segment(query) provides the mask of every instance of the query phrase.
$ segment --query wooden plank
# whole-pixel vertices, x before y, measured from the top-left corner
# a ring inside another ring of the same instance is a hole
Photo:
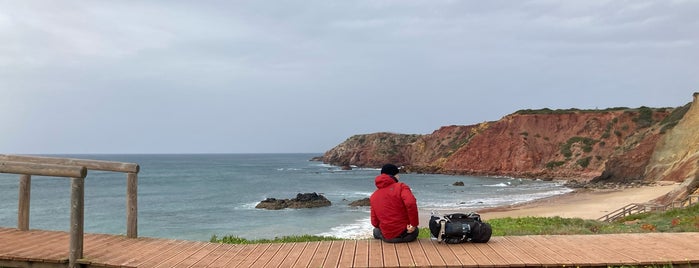
[[[330,248],[328,252],[322,267],[338,267],[339,262],[341,257],[342,250],[344,245],[343,241],[330,241]]]
[[[687,260],[680,263],[695,262],[699,262],[699,254],[695,254],[699,251],[699,243],[696,242],[699,241],[699,233],[685,233],[689,235],[679,235],[672,233],[663,233],[664,236],[657,239],[658,240],[670,243],[675,246],[680,255],[676,256],[682,259]]]
[[[61,251],[62,255],[61,258],[53,258],[51,253],[55,253],[58,249],[67,249],[67,236],[65,233],[51,232],[40,236],[25,237],[23,240],[22,237],[15,237],[7,240],[3,239],[3,244],[7,246],[0,250],[0,255],[7,256],[14,260],[42,260],[67,259],[68,255],[66,251]]]
[[[270,258],[268,262],[263,266],[266,267],[275,267],[273,268],[281,267],[285,267],[281,265],[290,255],[295,245],[295,243],[282,243],[280,248],[278,249],[276,254]],[[299,244],[304,245],[303,243],[299,243]],[[288,267],[290,266],[285,266]]]
[[[234,262],[229,263],[229,265],[233,266],[246,267],[252,267],[252,264],[272,245],[270,244],[258,244],[258,246],[252,251],[245,255],[244,259],[239,259]]]
[[[158,264],[166,260],[184,250],[191,245],[186,241],[181,241],[181,240],[169,246],[162,251],[154,253],[150,258],[139,260],[136,262],[129,264],[129,266],[142,267],[154,267]]]
[[[536,263],[532,264],[535,266],[554,266],[558,263],[549,257],[550,252],[537,244],[532,244],[531,237],[527,236],[517,236],[513,237],[508,237],[508,240],[512,243],[519,246],[522,250],[526,251],[528,255],[536,260]]]
[[[29,230],[30,202],[31,184],[31,175],[21,174],[20,176],[18,198],[18,219],[17,228],[24,231]]]
[[[447,267],[460,267],[463,265],[459,259],[459,257],[453,252],[452,247],[460,248],[459,247],[465,244],[453,244],[439,243],[435,241],[431,241],[434,245],[437,251],[441,258],[444,262]]]
[[[231,267],[226,265],[236,257],[234,256],[240,256],[244,250],[248,250],[251,246],[256,246],[254,245],[224,245],[219,248],[224,248],[224,246],[228,248],[228,250],[222,251],[217,251],[213,254],[220,254],[217,258],[212,260],[208,262],[203,262],[207,265],[196,265],[193,267]]]
[[[419,241],[418,241],[411,243],[409,247],[408,248],[412,257],[414,263],[416,267],[425,267],[429,264],[429,260],[426,255]]]
[[[325,261],[331,245],[331,241],[320,241],[318,247],[314,254],[311,258],[310,262],[308,266],[311,267],[322,267]]]
[[[216,262],[209,265],[209,267],[235,267],[239,265],[245,258],[258,248],[262,244],[254,244],[250,245],[240,245],[240,247],[234,254],[230,254],[231,252],[227,253],[219,258]]]
[[[246,267],[263,267],[271,260],[273,256],[277,254],[279,250],[282,246],[282,243],[271,243],[268,248],[264,251],[260,253],[259,257]]]
[[[93,260],[97,260],[102,258],[102,256],[106,255],[116,244],[117,248],[127,242],[124,238],[120,236],[108,235],[86,235],[84,243],[84,247],[83,258],[82,263],[89,263]]]
[[[576,236],[571,239],[576,240],[576,244],[587,244],[587,250],[596,255],[601,256],[599,262],[604,262],[608,266],[617,266],[627,264],[631,264],[636,261],[622,252],[616,252],[608,247],[609,240],[603,235],[591,235],[587,236]]]
[[[402,267],[413,267],[417,266],[414,260],[410,251],[410,246],[411,246],[418,243],[412,242],[408,243],[398,243],[393,246],[395,246],[395,250],[397,257],[399,266]]]
[[[187,248],[183,250],[171,257],[154,267],[159,267],[166,268],[177,267],[181,263],[187,259],[190,258],[198,252],[205,247],[211,243],[204,242],[190,241]]]
[[[399,265],[396,249],[394,243],[389,243],[383,242],[381,248],[382,246],[383,256],[383,265],[387,267],[398,267]]]
[[[583,244],[580,244],[576,247],[569,248],[561,247],[562,240],[565,240],[565,236],[555,235],[543,235],[538,237],[537,237],[536,241],[541,245],[555,252],[560,256],[564,258],[568,261],[567,265],[580,265],[587,266],[591,265],[590,259],[585,257],[583,254],[579,254],[580,251],[584,251],[587,249],[587,245]]]
[[[155,239],[149,239],[139,238],[139,248],[133,248],[133,251],[129,254],[124,254],[120,256],[114,258],[109,262],[114,264],[123,266],[127,266],[131,263],[148,258],[150,256],[155,252],[159,252],[177,242],[175,240]]]
[[[24,239],[20,238],[15,238],[7,242],[15,247],[13,248],[4,249],[2,255],[8,256],[14,260],[40,260],[44,262],[62,262],[68,258],[68,252],[67,233],[62,233],[34,232],[31,236]],[[44,240],[44,236],[49,243],[44,244],[50,246],[47,250],[41,250],[42,245]],[[59,255],[55,253],[61,253]]]
[[[340,259],[338,263],[338,267],[353,267],[354,265],[354,258],[356,254],[357,242],[356,240],[345,240],[344,242],[343,240],[343,245]]]
[[[5,253],[13,257],[11,259],[18,260],[42,260],[48,262],[60,262],[67,259],[68,255],[66,250],[67,248],[67,241],[65,236],[55,236],[47,235],[46,239],[41,241],[31,240],[36,242],[34,245],[27,245]]]
[[[70,222],[69,260],[69,268],[79,268],[78,260],[83,258],[84,220],[84,177],[71,177],[71,199]]]
[[[502,252],[497,251],[491,247],[490,243],[475,243],[471,245],[473,245],[480,253],[486,257],[493,267],[508,267],[515,261],[516,263],[517,259],[515,257],[514,260],[507,259],[499,254]],[[506,251],[502,253],[507,253]],[[512,255],[508,257],[513,257]]]
[[[515,254],[513,250],[507,242],[503,237],[492,237],[487,244],[492,250],[498,253],[503,259],[508,260],[509,264],[508,266],[514,266],[521,267],[525,266],[526,262],[521,258],[520,254],[523,254],[525,259],[529,259],[531,257],[525,253]]]
[[[428,260],[428,266],[433,267],[446,267],[446,262],[442,259],[441,255],[437,249],[436,245],[437,243],[429,240],[423,239],[417,239],[424,252]]]
[[[461,264],[465,267],[478,267],[479,265],[486,266],[491,266],[492,264],[487,257],[483,256],[481,252],[480,253],[473,243],[464,243],[460,244],[451,245],[450,249],[451,249],[454,254]]]
[[[540,266],[541,262],[532,255],[537,255],[536,253],[532,254],[528,246],[524,244],[519,240],[512,241],[514,237],[510,236],[508,237],[494,238],[497,240],[501,240],[503,247],[505,247],[521,261],[524,263],[524,266]]]
[[[37,235],[37,231],[24,231],[20,231],[16,229],[12,229],[12,232],[2,234],[2,238],[3,243],[0,243],[0,255],[6,254],[12,251],[17,250],[22,247],[30,246],[36,244],[37,238],[43,236],[43,237],[52,236],[59,237],[66,234],[54,233],[50,233],[39,231],[41,233]]]
[[[93,249],[87,250],[84,253],[84,259],[90,259],[94,260],[99,259],[103,259],[105,255],[106,255],[115,250],[115,249],[119,249],[131,244],[135,241],[133,240],[129,240],[124,238],[120,236],[110,236],[103,240],[102,244],[98,246]]]
[[[303,243],[288,243],[292,245],[292,247],[289,251],[288,255],[284,258],[278,267],[294,267],[295,264],[300,257],[302,253],[308,245],[310,243],[306,242],[301,242]]]
[[[606,253],[600,251],[592,245],[595,241],[589,241],[581,239],[577,236],[575,237],[563,235],[559,235],[557,236],[543,236],[542,238],[552,244],[562,252],[566,252],[571,256],[575,256],[574,261],[576,265],[587,266],[603,266],[614,265],[605,260]]]
[[[139,165],[134,163],[116,162],[112,161],[92,160],[85,159],[63,158],[52,157],[34,156],[12,155],[6,155],[0,154],[0,161],[13,161],[20,162],[41,163],[55,165],[83,166],[91,170],[98,170],[120,172],[129,172],[138,173],[140,169]],[[65,176],[69,178],[74,176]]]
[[[360,240],[356,242],[356,244],[355,253],[353,265],[355,267],[368,267],[369,265],[369,241],[371,240]]]
[[[195,263],[189,267],[208,267],[212,264],[217,262],[221,258],[227,254],[231,251],[235,252],[241,249],[239,245],[226,244],[220,243],[213,243],[219,245],[215,249],[210,252],[207,256],[202,258]]]
[[[643,234],[501,237],[495,237],[487,244],[473,244],[441,245],[427,239],[419,239],[418,242],[399,244],[384,243],[378,240],[358,240],[256,245],[231,245],[202,242],[146,238],[128,239],[121,236],[88,234],[85,238],[86,256],[80,263],[103,267],[133,267],[140,264],[141,267],[229,267],[242,266],[293,267],[341,267],[416,266],[446,267],[553,266],[683,265],[699,264],[699,242],[699,233],[653,233]],[[47,231],[20,231],[16,229],[0,228],[0,264],[7,266],[27,266],[29,262],[43,264],[38,266],[64,263],[67,255],[68,237],[67,232]],[[396,265],[384,260],[392,251],[395,255]],[[380,260],[369,261],[370,252],[375,256],[381,256]],[[89,258],[95,253],[98,258]],[[321,265],[314,265],[321,259]],[[560,263],[552,263],[555,258]]]
[[[311,260],[316,251],[320,244],[320,242],[308,242],[301,253],[300,253],[299,257],[295,263],[294,263],[293,267],[308,267]]]
[[[368,266],[371,267],[384,267],[382,249],[382,241],[377,239],[373,239],[368,241],[368,253],[369,251],[368,260]]]
[[[4,161],[0,161],[0,173],[21,174],[45,176],[57,177],[74,178],[85,178],[87,174],[87,169],[83,166],[76,166],[60,165],[46,164],[23,162]]]
[[[85,259],[93,263],[98,262],[108,262],[113,263],[113,260],[120,256],[132,254],[134,252],[138,252],[137,249],[139,249],[142,245],[147,244],[135,239],[127,239],[123,238],[120,240],[124,243],[120,243],[118,247],[110,247],[108,251],[105,252],[98,256],[91,256],[91,258],[86,258],[80,263],[86,263]]]
[[[641,245],[630,244],[629,237],[622,237],[615,234],[605,235],[606,236],[600,237],[607,241],[605,248],[612,252],[630,257],[633,261],[631,263],[643,265],[653,265],[653,257],[648,254],[650,252],[641,252],[635,249],[636,247]]]
[[[137,173],[129,172],[127,175],[126,207],[127,218],[126,225],[127,233],[127,237],[132,238],[138,237],[138,229],[137,218],[138,210],[137,199],[138,177]]]
[[[619,235],[623,236],[623,242],[619,244],[618,250],[627,252],[628,254],[632,254],[634,259],[638,260],[642,265],[667,264],[666,260],[670,260],[674,258],[675,252],[673,251],[667,251],[667,245],[661,245],[662,241],[654,241],[650,244],[649,237],[643,237],[636,235],[630,236]],[[618,239],[616,240],[621,241],[622,239]],[[654,252],[651,254],[648,252]]]

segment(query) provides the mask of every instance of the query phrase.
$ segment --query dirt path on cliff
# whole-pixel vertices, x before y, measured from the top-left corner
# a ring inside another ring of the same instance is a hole
[[[635,188],[630,188],[619,190],[580,190],[570,193],[511,206],[481,209],[478,211],[485,220],[496,218],[511,217],[521,217],[532,216],[549,217],[558,216],[568,218],[596,219],[603,216],[608,213],[631,203],[642,203],[650,201],[667,193],[676,188],[680,184],[672,183],[663,183],[653,186],[646,186]],[[420,211],[420,222],[422,226],[427,226],[430,215],[430,211]],[[452,210],[442,210],[438,213],[452,213],[457,212],[466,213],[470,211]]]

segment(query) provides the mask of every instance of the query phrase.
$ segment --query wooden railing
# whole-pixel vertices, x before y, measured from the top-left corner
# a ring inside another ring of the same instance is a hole
[[[29,230],[29,220],[31,184],[31,176],[46,176],[71,178],[71,209],[69,267],[79,267],[77,260],[82,258],[83,254],[84,216],[84,181],[88,170],[95,170],[119,172],[127,173],[126,207],[127,215],[127,238],[137,238],[137,187],[138,173],[140,168],[138,164],[106,161],[78,159],[29,156],[9,155],[0,155],[0,173],[20,174],[18,201],[18,213],[17,228],[24,231]]]
[[[697,203],[699,203],[699,195],[688,195],[684,200],[678,201],[673,201],[672,203],[665,205],[661,205],[650,203],[635,203],[627,205],[621,208],[611,212],[597,219],[600,221],[612,222],[618,219],[635,214],[654,211],[664,211],[670,209],[687,207]]]

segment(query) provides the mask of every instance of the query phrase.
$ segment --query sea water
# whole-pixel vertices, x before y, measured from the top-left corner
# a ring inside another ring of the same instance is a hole
[[[375,189],[374,179],[380,170],[359,168],[348,170],[309,160],[321,154],[198,154],[154,155],[143,154],[139,155],[68,155],[52,156],[137,163],[141,168],[138,177],[138,236],[207,241],[213,236],[231,235],[251,239],[255,239],[307,234],[354,238],[369,237],[371,232],[369,207],[349,207],[350,202],[369,197]],[[498,177],[457,176],[426,174],[401,174],[400,179],[411,187],[421,210],[459,209],[468,211],[480,208],[513,204],[570,192],[561,182]],[[89,171],[85,183],[85,233],[126,234],[126,175],[122,173],[97,171]],[[65,178],[33,176],[31,187],[30,229],[39,229],[68,231],[70,219],[70,180]],[[0,173],[0,227],[16,227],[19,175]],[[322,208],[270,210],[254,208],[259,202],[270,197],[279,199],[294,198],[299,193],[320,193],[331,201],[331,206]],[[457,181],[463,181],[465,186],[452,186]]]

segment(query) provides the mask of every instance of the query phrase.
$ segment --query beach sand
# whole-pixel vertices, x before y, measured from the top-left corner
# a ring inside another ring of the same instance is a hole
[[[669,192],[676,188],[680,184],[667,182],[663,182],[650,186],[644,186],[635,188],[615,189],[611,190],[591,189],[580,189],[573,192],[520,204],[502,207],[486,208],[477,210],[483,220],[508,217],[524,217],[528,216],[549,217],[558,216],[566,218],[598,219],[608,213],[621,208],[632,203],[643,203],[648,202]],[[426,227],[429,221],[431,211],[420,211],[420,225]],[[467,213],[471,211],[455,210],[441,210],[436,212],[443,214],[452,213]]]

